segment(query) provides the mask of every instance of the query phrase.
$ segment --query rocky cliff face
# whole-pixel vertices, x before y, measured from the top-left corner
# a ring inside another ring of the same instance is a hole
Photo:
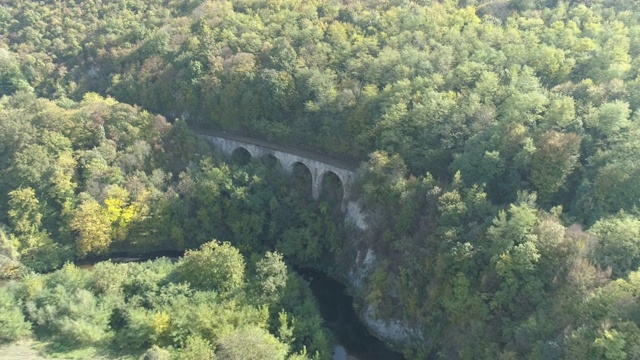
[[[401,318],[384,318],[380,317],[374,306],[366,302],[366,297],[369,278],[375,269],[380,257],[368,244],[367,239],[371,234],[372,228],[370,224],[375,215],[364,212],[358,201],[349,201],[346,210],[345,221],[352,230],[345,241],[344,256],[352,257],[341,262],[344,264],[340,270],[342,274],[342,279],[346,284],[354,298],[355,303],[359,305],[359,316],[361,320],[367,327],[370,333],[384,341],[400,348],[407,346],[413,341],[421,338],[419,329],[411,327],[408,322]],[[390,289],[388,293],[392,294],[394,290]]]

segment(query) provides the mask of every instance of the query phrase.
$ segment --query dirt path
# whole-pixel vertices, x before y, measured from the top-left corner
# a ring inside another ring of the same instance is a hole
[[[43,343],[39,343],[31,339],[21,340],[10,344],[0,345],[0,360],[43,360],[47,359],[66,360],[83,360],[87,359],[94,360],[107,360],[122,359],[119,357],[112,357],[101,354],[97,354],[94,350],[96,349],[80,349],[66,354],[58,353],[48,356],[40,350],[45,349],[47,344]]]
[[[0,358],[4,360],[40,360],[47,359],[39,354],[39,351],[34,348],[35,342],[32,340],[22,340],[6,345],[0,345]]]

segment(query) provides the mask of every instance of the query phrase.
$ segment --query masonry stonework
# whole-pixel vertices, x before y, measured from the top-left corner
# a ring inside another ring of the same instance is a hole
[[[214,147],[218,149],[226,156],[231,157],[234,151],[240,148],[244,148],[253,158],[260,158],[266,155],[271,155],[279,160],[285,172],[291,173],[295,164],[298,163],[305,165],[310,172],[312,177],[312,196],[315,200],[319,198],[323,180],[326,174],[330,172],[334,173],[341,181],[343,190],[343,198],[342,203],[344,208],[350,199],[350,191],[354,181],[355,175],[355,171],[341,164],[332,164],[326,159],[320,160],[312,158],[310,154],[301,154],[295,149],[281,149],[276,145],[265,143],[261,141],[233,136],[224,134],[202,134]]]

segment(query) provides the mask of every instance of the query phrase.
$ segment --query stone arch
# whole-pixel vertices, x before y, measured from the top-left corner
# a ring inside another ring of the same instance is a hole
[[[331,170],[325,170],[319,175],[318,182],[318,196],[322,195],[326,191],[325,186],[328,181],[339,184],[341,190],[339,195],[339,199],[335,199],[341,202],[346,199],[346,185],[344,181],[340,176],[340,175],[335,172]]]
[[[301,166],[308,171],[308,173],[312,175],[313,173],[311,167],[309,166],[301,160],[294,160],[290,165],[290,170],[293,172],[296,168]]]
[[[237,162],[241,163],[242,165],[246,165],[254,156],[254,155],[247,147],[239,145],[235,147],[231,150],[230,159]]]
[[[249,159],[259,159],[265,156],[273,156],[279,161],[285,174],[289,175],[289,178],[295,180],[291,175],[296,175],[295,167],[300,168],[299,164],[304,166],[304,175],[311,183],[311,194],[314,199],[319,199],[322,186],[328,171],[336,175],[340,181],[342,188],[342,210],[346,210],[346,205],[351,199],[351,192],[355,177],[355,168],[338,161],[311,154],[303,151],[290,148],[281,147],[276,144],[271,144],[264,141],[224,133],[218,134],[211,133],[202,135],[227,157],[232,159],[234,152],[242,151],[248,154]],[[308,187],[305,183],[303,186]]]
[[[289,171],[292,176],[294,182],[297,182],[298,186],[302,185],[306,188],[308,188],[310,193],[312,197],[316,198],[314,189],[315,179],[314,174],[311,168],[306,164],[302,161],[293,161],[290,165]]]
[[[232,154],[238,151],[243,151],[249,154],[253,157],[254,156],[253,152],[249,149],[249,147],[242,145],[238,145],[234,147],[233,148],[231,152]]]
[[[274,153],[266,152],[260,156],[260,161],[268,167],[274,168],[280,166],[284,171],[285,167],[282,162]]]

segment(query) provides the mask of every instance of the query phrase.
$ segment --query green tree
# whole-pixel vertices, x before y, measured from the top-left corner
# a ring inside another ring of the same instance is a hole
[[[523,306],[532,306],[543,300],[543,284],[538,275],[538,265],[540,254],[536,246],[537,237],[533,232],[537,219],[535,207],[535,195],[520,193],[520,203],[512,204],[507,212],[501,211],[493,221],[492,226],[486,231],[491,243],[491,262],[497,274],[501,280],[491,302],[493,308],[506,308],[515,313],[517,308]]]
[[[363,182],[361,185],[363,192],[372,202],[384,205],[393,205],[397,200],[398,192],[403,190],[407,168],[402,158],[398,155],[388,155],[387,153],[378,151],[371,154],[369,161],[361,165],[359,170],[360,178]]]
[[[9,203],[10,210],[8,212],[9,217],[14,230],[25,242],[22,247],[25,248],[31,248],[37,246],[38,234],[41,230],[42,220],[43,216],[41,212],[41,205],[36,197],[35,192],[32,188],[25,188],[12,191],[8,194],[10,198]]]
[[[260,296],[267,301],[274,302],[278,300],[282,292],[285,290],[288,274],[286,263],[284,262],[282,254],[275,252],[267,252],[256,264],[256,280]]]
[[[0,288],[0,343],[11,342],[31,335],[31,324],[26,321],[22,312],[21,304],[17,302],[9,288]]]
[[[210,343],[206,340],[200,337],[194,336],[187,338],[183,348],[179,351],[177,359],[181,360],[215,360],[215,355]]]
[[[14,55],[3,48],[0,48],[0,95],[10,95],[16,91],[23,90],[33,90],[27,81],[27,80],[20,69],[18,61],[15,59]]]
[[[531,158],[531,173],[530,178],[538,193],[540,201],[543,205],[549,204],[552,200],[553,195],[557,193],[564,185],[567,179],[577,166],[580,147],[580,136],[570,133],[561,133],[553,131],[543,133],[536,137],[535,142],[536,149]]]
[[[628,214],[622,212],[615,216],[598,220],[589,230],[590,233],[597,237],[599,241],[597,250],[594,255],[601,266],[612,268],[613,274],[617,277],[621,277],[627,274],[628,272],[637,270],[640,265],[640,219]]]
[[[602,138],[608,138],[613,137],[631,126],[630,119],[631,112],[629,108],[629,104],[618,99],[617,101],[609,102],[602,104],[595,112],[590,114],[585,120],[587,126],[591,127],[597,130],[597,135]]]
[[[184,257],[180,261],[176,269],[178,279],[188,282],[194,288],[206,290],[215,290],[223,292],[228,292],[236,290],[243,286],[244,280],[245,263],[243,258],[239,251],[227,242],[221,243],[214,240],[201,246],[200,250],[190,250],[186,252]]]

